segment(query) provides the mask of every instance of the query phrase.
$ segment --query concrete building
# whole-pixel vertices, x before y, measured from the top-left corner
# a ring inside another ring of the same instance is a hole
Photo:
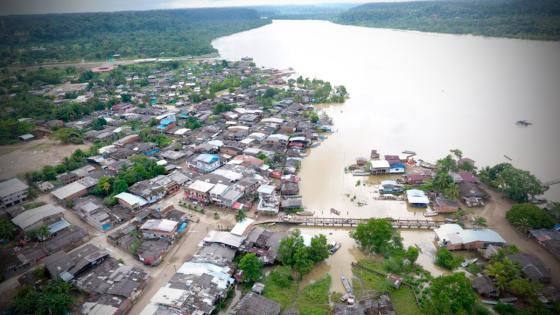
[[[169,241],[174,240],[176,236],[179,223],[175,221],[164,219],[148,219],[140,228],[140,229],[145,239],[165,239]]]
[[[26,199],[28,194],[28,186],[20,180],[16,178],[14,178],[1,182],[0,183],[0,205],[3,209],[20,203]]]
[[[489,245],[502,246],[506,244],[506,241],[495,231],[488,229],[464,229],[457,224],[445,224],[434,230],[435,231],[437,244],[450,250],[463,250],[461,249],[471,250],[486,249]]]
[[[52,224],[63,216],[64,209],[62,207],[49,204],[27,210],[12,219],[12,222],[23,230],[26,231],[30,231],[38,228],[44,225]]]
[[[139,196],[125,192],[123,192],[119,194],[115,196],[115,197],[119,203],[120,204],[124,207],[130,209],[137,209],[147,204],[148,203],[146,200]]]

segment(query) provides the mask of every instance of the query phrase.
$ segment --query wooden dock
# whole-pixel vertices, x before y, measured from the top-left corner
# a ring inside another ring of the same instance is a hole
[[[354,227],[361,223],[365,223],[370,219],[362,218],[341,218],[333,217],[329,218],[313,217],[287,216],[282,216],[273,222],[275,223],[295,224],[307,226],[324,227],[330,226],[335,227]],[[425,220],[403,219],[390,219],[392,223],[393,227],[400,229],[434,229],[445,223],[445,221],[439,220]],[[272,223],[270,219],[267,223]]]

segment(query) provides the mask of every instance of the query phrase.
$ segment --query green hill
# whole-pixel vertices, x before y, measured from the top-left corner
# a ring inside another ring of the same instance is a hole
[[[560,1],[554,0],[455,0],[453,1],[429,1],[390,3],[372,3],[361,5],[343,12],[334,20],[338,23],[372,27],[401,29],[443,33],[468,34],[502,37],[554,40],[560,40]]]

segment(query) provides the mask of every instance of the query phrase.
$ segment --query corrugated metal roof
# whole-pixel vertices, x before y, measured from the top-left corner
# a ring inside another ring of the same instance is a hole
[[[25,211],[12,219],[12,222],[17,225],[24,230],[38,222],[48,217],[64,212],[64,209],[62,207],[53,205],[52,204],[48,204],[43,206],[32,209]]]

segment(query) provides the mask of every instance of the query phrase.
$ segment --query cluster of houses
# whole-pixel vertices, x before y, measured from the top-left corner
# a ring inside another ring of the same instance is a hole
[[[357,303],[353,304],[340,303],[336,303],[333,308],[333,315],[366,315],[370,314],[389,315],[395,315],[397,314],[394,309],[392,304],[391,299],[388,293],[384,293],[380,294],[377,294],[373,296],[367,296],[361,299]]]
[[[507,245],[505,240],[496,232],[490,229],[465,229],[456,224],[445,224],[434,230],[436,236],[435,240],[438,246],[446,248],[453,251],[460,250],[464,250],[477,251],[483,259],[490,259],[497,255],[502,248]],[[560,292],[555,287],[550,286],[551,276],[550,268],[538,257],[530,254],[520,252],[506,254],[505,257],[520,267],[522,277],[532,282],[543,286],[544,289],[539,298],[543,303],[560,300]],[[511,303],[516,301],[516,297],[508,296],[499,290],[495,280],[484,272],[478,274],[472,275],[472,285],[476,292],[484,298],[498,300],[503,303]],[[472,260],[468,260],[461,266],[465,267],[470,263],[477,263],[478,258]]]
[[[289,90],[285,80],[287,73],[273,69],[257,68],[249,57],[240,62],[225,64],[213,60],[190,64],[183,69],[175,70],[165,66],[149,66],[143,70],[124,68],[125,82],[101,81],[94,84],[66,84],[54,87],[48,86],[33,93],[54,97],[56,104],[70,101],[81,103],[94,99],[112,104],[109,108],[96,111],[72,121],[32,121],[42,130],[65,127],[79,130],[85,140],[100,145],[97,154],[87,157],[87,164],[60,173],[56,167],[56,178],[32,183],[40,192],[51,194],[53,202],[28,209],[19,206],[27,198],[29,187],[20,179],[13,179],[0,183],[0,205],[22,233],[46,226],[51,234],[39,242],[25,242],[15,247],[10,272],[17,272],[43,261],[51,276],[73,282],[80,290],[92,294],[83,305],[82,313],[124,314],[144,286],[147,276],[143,271],[121,265],[103,250],[90,245],[71,251],[87,241],[88,233],[64,219],[64,213],[69,210],[100,233],[111,232],[108,241],[132,254],[146,265],[158,265],[174,242],[184,233],[189,221],[184,212],[171,208],[159,209],[157,205],[165,198],[177,194],[190,203],[216,206],[235,211],[254,208],[260,214],[276,214],[283,209],[298,209],[303,206],[296,174],[306,150],[321,139],[320,133],[330,129],[328,117],[312,118],[314,90],[293,86]],[[241,233],[239,226],[231,232],[212,231],[197,254],[178,269],[175,276],[145,310],[173,307],[181,313],[208,314],[214,309],[214,302],[225,294],[240,275],[235,275],[232,262],[237,251],[255,252],[265,264],[275,263],[279,241],[287,233],[270,231],[256,227]],[[135,156],[144,156],[165,169],[162,175],[129,183],[125,191],[110,195],[112,187],[101,185],[103,178],[114,178],[133,167]],[[277,309],[255,292],[242,298],[237,307],[237,314],[246,314],[259,300],[263,310]],[[252,82],[218,92],[212,91],[214,86],[232,78]],[[93,72],[105,72],[111,69],[97,68]],[[101,197],[100,188],[111,199]]]
[[[3,215],[12,222],[16,229],[13,237],[20,241],[2,250],[3,263],[1,273],[6,278],[25,271],[32,267],[46,257],[60,251],[68,251],[84,243],[87,239],[87,232],[81,228],[70,223],[64,218],[65,208],[48,202],[32,203],[27,207],[21,206],[27,198],[29,189],[28,185],[15,177],[0,183],[0,194],[4,210]]]
[[[530,230],[529,233],[537,242],[553,255],[556,259],[560,260],[560,226],[557,224],[554,228],[550,229],[540,229]]]
[[[55,253],[44,260],[45,268],[51,278],[58,279],[71,283],[83,293],[85,293],[85,299],[79,312],[83,314],[126,314],[145,287],[149,279],[149,275],[141,269],[125,265],[110,256],[108,251],[97,247],[91,244],[87,244],[69,253],[61,251]]]
[[[85,131],[86,140],[110,143],[99,149],[99,155],[88,157],[89,165],[58,175],[55,183],[39,183],[44,190],[52,190],[51,194],[60,202],[83,205],[75,210],[82,218],[104,232],[134,214],[126,215],[126,210],[104,208],[89,195],[102,176],[113,176],[132,165],[130,158],[136,155],[144,155],[165,167],[166,174],[136,183],[115,197],[122,208],[134,211],[154,203],[169,195],[184,191],[185,198],[195,203],[215,205],[235,210],[251,208],[255,203],[260,213],[274,214],[284,208],[302,208],[302,199],[299,193],[299,178],[295,176],[304,152],[319,136],[326,118],[312,124],[306,113],[315,110],[311,104],[313,91],[295,88],[292,96],[274,99],[271,108],[264,109],[257,101],[270,86],[285,88],[282,71],[256,68],[248,59],[228,67],[213,70],[212,66],[205,67],[202,75],[193,75],[194,70],[185,69],[177,75],[169,71],[154,69],[147,78],[150,93],[145,95],[146,87],[141,88],[133,83],[139,78],[132,72],[127,79],[128,83],[116,88],[115,93],[129,95],[131,101],[145,105],[139,106],[124,102],[113,105],[110,110],[97,112],[76,122],[66,123],[75,129],[86,128],[96,118],[103,118],[107,123],[102,130]],[[231,76],[253,77],[267,84],[243,87],[194,104],[188,95],[203,91],[214,82],[219,82]],[[130,127],[134,120],[144,126],[148,125],[150,135],[141,135]],[[172,144],[162,146],[150,141],[150,136],[165,136]],[[228,111],[218,112],[214,109],[221,104],[231,104]],[[200,128],[189,129],[187,122],[194,120],[201,124]],[[163,102],[175,104],[174,106],[156,105]]]
[[[146,265],[153,266],[160,264],[166,254],[174,243],[183,236],[188,226],[188,222],[193,219],[184,212],[173,208],[173,206],[167,206],[162,209],[155,207],[145,209],[139,212],[131,222],[125,226],[111,233],[107,238],[110,243],[130,253]]]
[[[400,155],[385,155],[382,159],[377,150],[372,150],[370,160],[363,158],[357,159],[356,163],[349,167],[350,172],[356,176],[369,175],[383,175],[402,174],[402,177],[395,180],[382,180],[379,186],[380,199],[395,199],[397,195],[404,194],[404,198],[411,207],[418,207],[425,208],[430,206],[433,210],[429,214],[448,213],[453,213],[461,209],[461,202],[468,207],[484,206],[489,196],[481,187],[479,181],[472,172],[464,171],[450,172],[449,174],[454,183],[458,185],[460,201],[447,198],[441,194],[431,193],[415,188],[433,179],[435,175],[435,165],[421,161],[417,162],[413,160],[414,152],[406,151]],[[474,160],[463,158],[457,161],[458,165],[468,163],[474,166]]]
[[[159,289],[141,313],[142,315],[161,314],[193,314],[208,315],[213,313],[219,300],[225,299],[236,281],[243,281],[243,273],[235,270],[234,259],[237,253],[244,252],[254,252],[266,264],[271,264],[275,262],[280,240],[288,234],[284,232],[275,232],[252,226],[253,220],[247,218],[235,225],[231,231],[210,231],[195,254],[180,266],[176,267],[176,272],[165,286]],[[278,315],[280,311],[280,305],[260,295],[263,289],[262,284],[257,283],[251,293],[246,294],[230,310],[231,315],[265,314]]]

